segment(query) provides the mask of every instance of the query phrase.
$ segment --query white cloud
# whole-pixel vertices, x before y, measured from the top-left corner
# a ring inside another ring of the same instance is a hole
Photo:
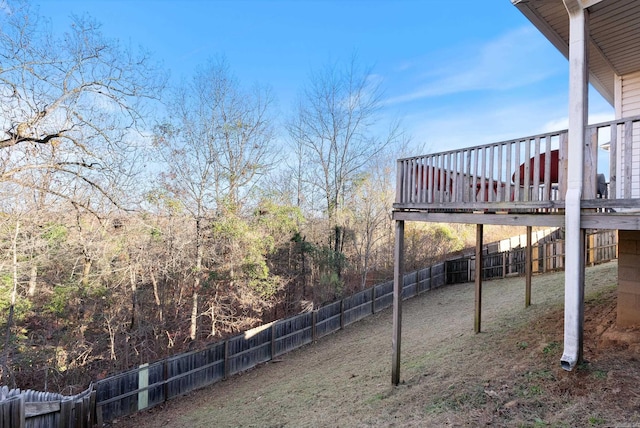
[[[549,54],[555,50],[536,30],[528,26],[510,32],[481,46],[470,44],[438,54],[435,60],[431,59],[430,63],[443,64],[435,68],[422,61],[417,61],[416,64],[422,63],[426,70],[421,73],[415,89],[387,100],[387,104],[397,104],[426,98],[480,90],[507,90],[531,84],[563,72],[559,55],[555,58]],[[413,70],[417,65],[408,66],[408,61],[402,65],[404,70]]]

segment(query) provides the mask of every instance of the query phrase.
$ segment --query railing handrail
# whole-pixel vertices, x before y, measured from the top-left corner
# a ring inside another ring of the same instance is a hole
[[[402,158],[398,158],[397,162],[409,161],[427,157],[440,156],[458,153],[464,151],[469,151],[514,143],[515,142],[536,140],[534,139],[538,138],[558,136],[567,133],[567,129],[557,131],[547,132],[529,136],[515,138],[492,143],[478,145],[476,146],[471,146],[440,152],[429,153],[420,155]],[[639,115],[637,119],[640,119]]]
[[[610,126],[614,124],[618,125],[623,124],[627,122],[636,122],[640,121],[640,115],[636,115],[636,116],[625,117],[608,121],[592,124],[587,125],[587,129],[592,128],[600,128]]]
[[[514,138],[492,143],[471,146],[439,152],[427,153],[419,155],[401,158],[397,158],[397,162],[413,160],[426,157],[447,155],[463,151],[481,149],[485,147],[497,146],[511,143],[519,141],[535,140],[537,138],[560,135],[568,132],[568,129],[563,129],[549,132],[545,132],[528,136]],[[616,125],[623,124],[627,122],[635,122],[640,121],[640,115],[626,117],[587,125],[587,129],[594,128],[602,128],[616,124]]]

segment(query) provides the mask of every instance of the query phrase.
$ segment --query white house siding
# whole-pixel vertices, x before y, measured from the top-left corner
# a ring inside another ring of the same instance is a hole
[[[636,72],[621,77],[618,81],[620,88],[621,99],[616,105],[616,116],[619,118],[631,117],[640,115],[640,72]],[[632,176],[634,179],[631,189],[631,198],[640,198],[640,183],[637,179],[640,175],[640,123],[634,124],[632,144],[633,144],[632,167]],[[625,149],[622,146],[618,151],[618,177],[622,178],[622,173],[621,166],[625,163],[624,155]],[[618,197],[623,197],[625,191],[624,186],[624,182],[620,179],[618,189]]]

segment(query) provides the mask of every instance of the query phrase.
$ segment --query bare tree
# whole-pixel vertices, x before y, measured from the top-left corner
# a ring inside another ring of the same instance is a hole
[[[136,162],[144,127],[145,107],[150,100],[157,99],[165,80],[144,53],[137,54],[119,47],[117,42],[104,39],[98,25],[87,17],[74,17],[72,25],[62,37],[55,37],[48,24],[27,2],[6,0],[0,12],[0,182],[37,190],[41,198],[47,195],[70,200],[76,204],[89,207],[97,194],[118,204],[117,194],[139,168]]]
[[[191,82],[180,87],[169,104],[169,109],[173,114],[167,124],[158,128],[156,142],[161,160],[167,167],[161,178],[162,185],[181,203],[194,222],[193,241],[194,251],[191,323],[190,336],[194,340],[197,332],[198,298],[203,274],[204,242],[207,226],[215,217],[239,212],[256,179],[271,166],[271,144],[274,137],[270,115],[272,99],[268,90],[256,87],[251,91],[244,91],[230,73],[228,65],[224,59],[209,61],[207,66],[198,70]]]
[[[380,85],[372,76],[369,69],[358,68],[357,60],[354,56],[344,69],[337,64],[331,64],[312,74],[308,84],[298,101],[296,115],[288,124],[288,131],[291,139],[302,151],[305,162],[306,181],[324,196],[326,213],[329,229],[329,247],[336,253],[341,253],[344,243],[344,221],[340,213],[344,206],[346,196],[355,190],[357,184],[367,172],[371,161],[379,152],[398,138],[398,126],[393,124],[388,130],[379,124],[382,95]],[[340,267],[336,265],[336,271],[340,276]]]

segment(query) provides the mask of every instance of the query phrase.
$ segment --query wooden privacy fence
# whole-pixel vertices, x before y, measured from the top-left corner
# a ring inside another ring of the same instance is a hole
[[[202,350],[181,354],[155,363],[142,365],[135,369],[98,381],[95,385],[98,422],[109,421],[161,403],[199,388],[209,385],[273,359],[292,350],[299,348],[374,313],[391,306],[393,301],[393,280],[364,290],[340,301],[334,302],[311,312],[304,313],[259,327],[221,342],[213,344]],[[409,298],[426,291],[445,285],[445,263],[440,264],[407,274],[404,279],[403,298]]]
[[[94,415],[97,425],[156,405],[199,388],[215,383],[315,341],[320,338],[392,305],[393,301],[393,281],[388,281],[309,312],[261,326],[221,342],[211,344],[206,349],[181,354],[122,373],[96,382],[94,395],[88,411],[84,406],[70,411],[74,415]],[[404,275],[402,297],[406,299],[447,284],[469,282],[475,277],[475,255],[464,255],[454,259]],[[486,245],[482,270],[484,279],[500,278],[511,275],[524,274],[525,250],[521,240],[510,240]],[[533,246],[533,272],[541,272],[562,269],[564,265],[564,243],[561,230],[541,232]],[[603,231],[587,235],[585,261],[590,264],[617,258],[617,231]],[[15,426],[5,422],[5,414],[12,415],[15,408],[0,402],[1,428]],[[90,425],[60,425],[57,420],[48,425],[30,425],[46,427],[73,426],[81,427]],[[58,406],[63,407],[64,399],[60,399]]]
[[[482,276],[483,280],[502,278],[525,274],[526,247],[519,243],[502,249],[495,243],[485,246],[483,257]],[[532,272],[537,273],[564,270],[565,243],[561,228],[532,244]],[[589,231],[585,241],[585,264],[591,265],[617,259],[617,231],[613,230]],[[447,284],[470,282],[475,278],[476,263],[475,254],[467,254],[454,259],[446,260]]]
[[[87,390],[74,396],[65,396],[55,393],[15,389],[9,390],[6,386],[0,387],[0,428],[86,428],[93,427],[96,423],[96,401],[95,403],[96,393],[91,384]]]

